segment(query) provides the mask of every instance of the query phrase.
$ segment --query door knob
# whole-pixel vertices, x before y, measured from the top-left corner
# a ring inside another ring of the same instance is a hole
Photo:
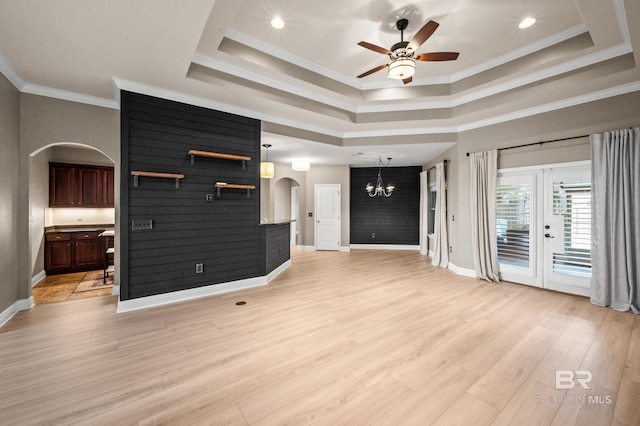
[[[545,229],[550,229],[550,225],[545,225]]]
[[[554,238],[556,237],[552,236],[548,233],[547,233],[543,235],[546,237],[544,238]]]

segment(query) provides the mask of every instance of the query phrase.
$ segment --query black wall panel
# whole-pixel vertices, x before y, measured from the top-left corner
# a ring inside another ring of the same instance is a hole
[[[395,185],[395,189],[390,197],[370,197],[365,190],[365,185],[369,182],[375,186],[378,168],[351,168],[350,185],[350,244],[374,244],[419,245],[419,214],[420,184],[419,175],[423,168],[419,167],[382,167],[382,177],[385,185],[391,182]]]
[[[284,224],[274,225],[265,225],[263,229],[265,233],[265,274],[270,273],[290,258],[290,226],[289,222]]]
[[[121,296],[124,300],[264,275],[263,236],[258,226],[260,203],[259,197],[260,121],[231,114],[127,92],[121,92],[122,169],[121,186],[121,272]],[[241,162],[196,156],[194,166],[187,153],[190,149],[248,156],[252,158],[243,170]],[[140,176],[138,188],[133,186],[132,170],[185,174],[185,178],[180,181],[180,189],[175,189],[175,180]],[[220,197],[215,196],[213,201],[206,201],[206,195],[217,193],[214,186],[217,181],[232,183],[255,185],[248,199],[246,190],[222,189]],[[152,219],[152,230],[131,230],[131,221],[135,219]],[[203,263],[204,273],[195,274],[195,263]]]

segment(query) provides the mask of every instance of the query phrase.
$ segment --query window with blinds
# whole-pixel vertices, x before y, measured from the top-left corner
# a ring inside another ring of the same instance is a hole
[[[562,216],[562,234],[564,251],[560,253],[553,252],[553,271],[570,275],[591,277],[591,186],[589,181],[565,181],[563,182],[553,182],[553,216]]]
[[[498,258],[499,263],[529,268],[530,259],[530,233],[531,211],[531,185],[527,183],[521,184],[512,184],[498,185],[496,202],[497,224],[496,222]]]
[[[436,209],[437,193],[436,184],[429,185],[428,198],[428,209],[429,207],[428,214],[428,234],[434,234],[435,220]]]

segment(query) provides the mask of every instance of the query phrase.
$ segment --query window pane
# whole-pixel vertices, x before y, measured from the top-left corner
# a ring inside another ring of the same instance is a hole
[[[499,263],[524,267],[529,267],[529,257],[530,225],[531,215],[530,211],[531,203],[531,191],[530,184],[523,184],[498,185],[497,204],[497,237],[498,259]]]
[[[435,217],[436,203],[437,191],[434,189],[429,189],[429,200],[428,223],[428,234],[434,234]]]
[[[563,245],[564,251],[560,253],[553,252],[553,271],[565,274],[587,277],[591,277],[591,235],[590,231],[591,223],[591,190],[589,181],[553,182],[553,214],[557,216],[563,216]]]

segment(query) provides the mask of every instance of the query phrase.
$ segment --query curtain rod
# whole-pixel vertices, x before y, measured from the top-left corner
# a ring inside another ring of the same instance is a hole
[[[541,145],[547,143],[557,142],[575,139],[586,138],[584,137],[588,137],[591,135],[579,135],[581,136],[576,136],[551,140],[535,142],[531,143],[514,146],[501,148],[496,149],[499,151],[518,148],[537,145]],[[466,156],[468,156],[471,154],[467,151]]]
[[[436,168],[436,166],[433,166],[425,171],[429,172],[431,170]],[[445,164],[449,162],[450,161],[446,159],[442,161],[445,163]]]

